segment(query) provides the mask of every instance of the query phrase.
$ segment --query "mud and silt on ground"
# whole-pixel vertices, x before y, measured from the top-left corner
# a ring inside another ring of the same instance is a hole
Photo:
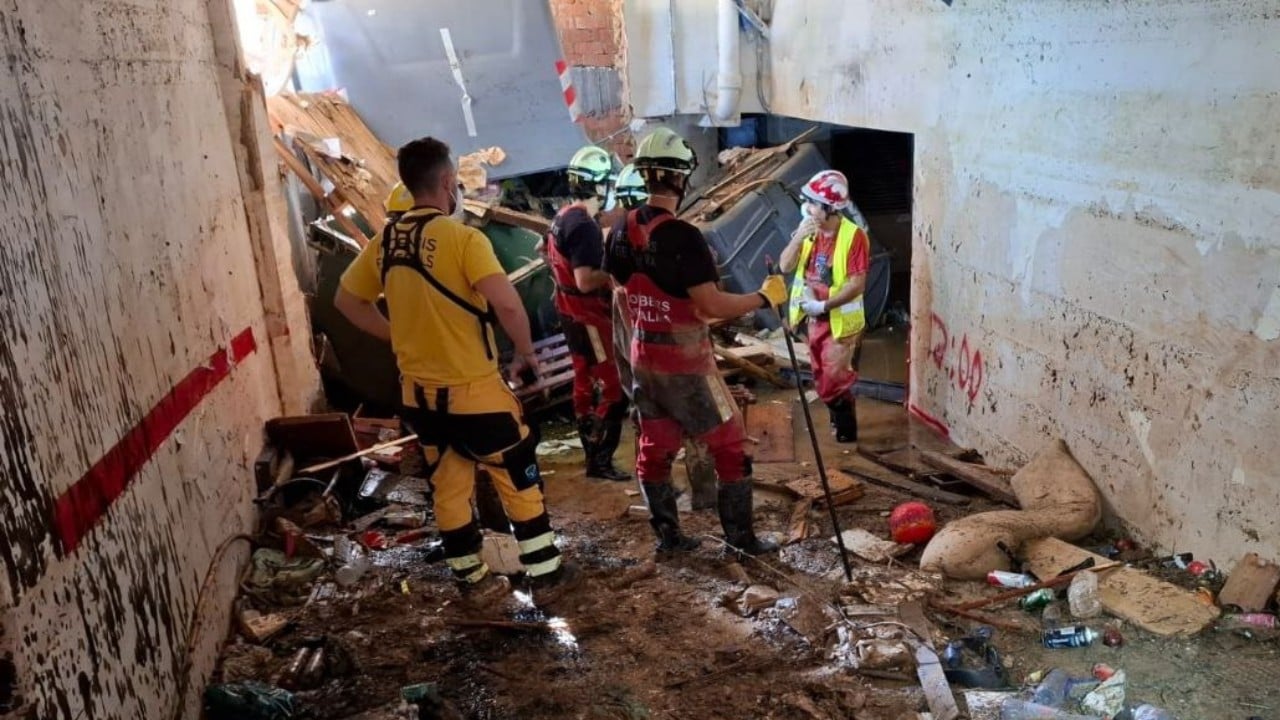
[[[687,532],[705,537],[703,547],[689,556],[658,562],[657,572],[619,589],[618,578],[653,558],[653,537],[646,518],[628,513],[628,506],[643,504],[633,483],[600,483],[583,478],[579,456],[544,457],[548,501],[566,552],[585,570],[586,582],[554,619],[528,607],[497,615],[463,609],[444,564],[424,562],[421,549],[386,550],[361,584],[299,607],[257,609],[288,614],[295,625],[262,647],[235,638],[228,647],[217,680],[256,679],[271,682],[301,646],[327,637],[352,656],[355,668],[296,696],[309,717],[372,720],[397,717],[401,687],[431,681],[463,717],[490,720],[549,718],[769,718],[807,720],[832,718],[909,719],[928,709],[911,667],[897,680],[861,676],[831,656],[838,639],[829,615],[811,612],[821,602],[874,604],[880,589],[900,590],[919,557],[918,549],[888,569],[852,559],[866,597],[845,588],[826,510],[811,510],[809,539],[786,546],[778,556],[741,565],[747,579],[721,554],[719,524],[713,510],[681,514]],[[1027,625],[1027,634],[998,630],[994,640],[1016,685],[1034,672],[1057,666],[1083,678],[1098,661],[1126,670],[1131,697],[1168,708],[1180,718],[1280,717],[1280,643],[1217,631],[1192,639],[1158,639],[1111,619],[1128,639],[1124,646],[1049,651],[1039,646],[1034,618],[1007,606],[993,615]],[[938,442],[909,426],[900,406],[860,403],[863,444],[881,448]],[[841,523],[888,537],[887,512],[910,496],[868,484],[863,498],[838,510]],[[758,489],[756,518],[758,531],[787,535],[792,500]],[[745,580],[777,589],[783,602],[743,618],[732,601],[747,587]],[[928,613],[937,641],[968,635],[977,623]],[[797,464],[761,466],[758,474],[779,477],[813,472],[811,450],[798,446]],[[451,626],[459,618],[551,623],[553,630]],[[969,507],[934,506],[939,523],[992,507],[977,496]],[[983,590],[974,583],[944,583],[947,598],[978,596]],[[824,441],[824,457],[834,466],[849,449]]]

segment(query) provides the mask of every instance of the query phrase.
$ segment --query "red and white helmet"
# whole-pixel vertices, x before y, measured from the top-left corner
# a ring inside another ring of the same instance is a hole
[[[846,177],[843,173],[833,170],[826,170],[818,173],[809,180],[802,189],[802,193],[805,198],[813,202],[828,206],[836,210],[843,210],[850,205],[848,182]]]

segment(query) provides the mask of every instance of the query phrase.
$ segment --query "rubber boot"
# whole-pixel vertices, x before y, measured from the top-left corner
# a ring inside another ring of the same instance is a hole
[[[620,482],[630,481],[632,476],[614,465],[613,458],[621,439],[622,425],[627,413],[626,403],[619,403],[611,407],[601,423],[598,443],[594,449],[594,455],[588,458],[587,477]]]
[[[577,427],[585,458],[588,477],[591,477],[591,472],[594,464],[597,451],[600,431],[600,424],[593,414],[577,418]]]
[[[747,477],[738,482],[730,484],[721,484],[718,493],[718,506],[721,522],[728,544],[742,554],[756,556],[776,551],[779,547],[776,542],[758,539],[753,528],[753,503],[752,480]]]
[[[487,614],[511,614],[518,609],[509,579],[488,571],[482,579],[474,583],[458,582],[461,597],[461,605],[471,612]]]
[[[828,404],[831,421],[835,429],[836,441],[840,443],[856,443],[858,433],[854,401],[850,396],[833,403]]]
[[[525,585],[535,606],[550,614],[555,614],[562,610],[569,599],[579,595],[578,591],[585,582],[585,574],[577,564],[570,560],[564,559],[561,563],[560,567],[549,574],[527,579]]]
[[[650,523],[659,539],[656,550],[659,555],[692,551],[701,545],[699,540],[684,535],[680,532],[676,493],[674,486],[669,482],[659,484],[641,483],[651,515]]]

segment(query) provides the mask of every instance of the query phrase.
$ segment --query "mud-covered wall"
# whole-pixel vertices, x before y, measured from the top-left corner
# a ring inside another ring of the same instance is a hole
[[[197,596],[218,546],[251,523],[253,487],[249,466],[261,447],[261,422],[315,389],[296,367],[292,385],[278,384],[272,346],[290,331],[305,340],[307,328],[279,326],[298,311],[283,311],[280,287],[273,288],[276,327],[269,329],[254,251],[269,252],[268,241],[251,233],[241,183],[247,133],[225,113],[223,87],[234,68],[216,53],[211,12],[220,2],[142,0],[77,3],[0,0],[0,293],[0,607],[4,611],[0,649],[16,665],[20,717],[96,720],[173,717],[180,675],[189,667],[193,692],[202,686],[226,627],[227,611],[245,546],[233,545],[216,566],[198,608]],[[219,33],[230,32],[222,11]]]
[[[1274,441],[1280,413],[1280,189],[1280,10],[1267,0],[1215,3],[1180,0],[943,3],[938,0],[778,0],[771,30],[773,111],[805,118],[915,133],[913,405],[961,443],[978,447],[996,464],[1022,461],[1052,436],[1063,436],[1102,487],[1111,510],[1149,540],[1226,562],[1250,550],[1280,557],[1280,445]]]

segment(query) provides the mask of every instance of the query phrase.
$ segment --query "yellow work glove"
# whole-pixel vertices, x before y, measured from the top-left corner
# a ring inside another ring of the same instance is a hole
[[[788,295],[786,285],[781,275],[771,274],[767,275],[758,293],[765,301],[764,307],[778,307],[787,300]]]

